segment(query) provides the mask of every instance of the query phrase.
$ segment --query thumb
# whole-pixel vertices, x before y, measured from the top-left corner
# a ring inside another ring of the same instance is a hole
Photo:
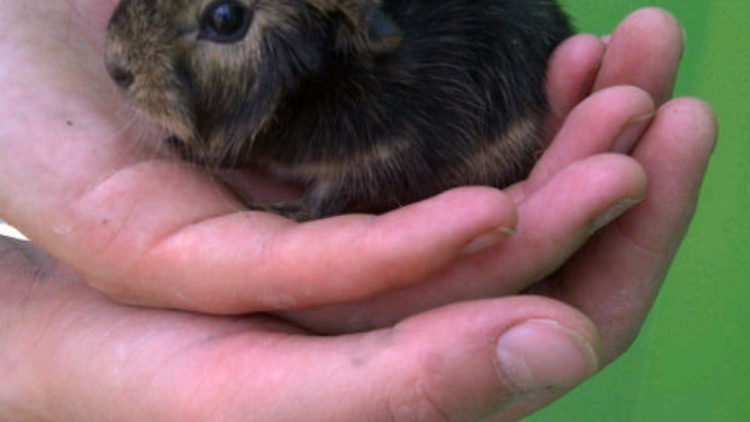
[[[585,316],[560,302],[528,296],[489,300],[453,305],[413,317],[389,329],[358,335],[324,339],[328,344],[327,353],[311,352],[320,346],[321,339],[307,338],[317,346],[299,348],[313,364],[302,371],[296,365],[295,377],[311,378],[306,382],[297,378],[297,384],[310,385],[317,379],[316,387],[294,401],[311,405],[294,406],[305,414],[290,415],[284,420],[453,421],[483,420],[491,415],[500,420],[515,420],[542,407],[595,372],[598,366],[599,346],[595,327]]]
[[[111,302],[84,285],[71,270],[59,265],[29,244],[0,244],[0,296],[2,321],[10,330],[0,330],[0,342],[9,346],[2,350],[15,365],[0,365],[0,420],[27,420],[6,413],[25,410],[34,416],[41,412],[47,420],[84,421],[106,419],[116,421],[343,421],[474,421],[493,416],[499,420],[515,420],[538,409],[592,374],[599,365],[599,339],[595,327],[584,315],[558,301],[530,296],[519,296],[455,304],[416,315],[390,328],[343,336],[314,337],[267,317],[222,318],[172,311],[127,307]]]

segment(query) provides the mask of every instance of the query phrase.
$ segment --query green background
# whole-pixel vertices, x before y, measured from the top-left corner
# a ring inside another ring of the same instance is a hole
[[[720,128],[719,144],[712,159],[696,216],[654,308],[640,336],[631,349],[617,362],[561,400],[526,420],[535,422],[560,421],[750,421],[750,261],[750,138],[750,0],[657,0],[650,2],[626,0],[561,0],[580,31],[606,35],[630,11],[649,5],[667,9],[679,19],[686,31],[686,48],[676,90],[677,96],[697,96],[709,102],[717,112]]]

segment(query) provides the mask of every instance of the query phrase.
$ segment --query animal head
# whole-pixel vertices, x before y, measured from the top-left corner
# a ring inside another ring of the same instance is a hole
[[[105,59],[108,73],[127,95],[138,110],[150,116],[165,127],[197,157],[211,161],[221,161],[251,143],[273,117],[280,100],[303,79],[321,71],[332,56],[344,54],[377,54],[398,45],[400,34],[397,27],[383,12],[379,0],[121,0],[109,23]]]

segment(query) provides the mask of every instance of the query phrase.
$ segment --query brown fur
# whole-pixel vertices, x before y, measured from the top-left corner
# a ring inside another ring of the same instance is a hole
[[[547,0],[219,0],[122,0],[110,22],[106,53],[107,69],[136,107],[157,120],[172,133],[187,157],[209,165],[233,166],[250,164],[263,166],[279,176],[308,186],[302,202],[272,206],[275,211],[301,220],[354,211],[381,212],[467,183],[503,187],[525,176],[541,148],[540,124],[547,107],[543,88],[546,60],[555,45],[571,33],[565,17],[554,3]],[[205,28],[216,5],[237,7],[249,23],[241,37],[228,42]]]

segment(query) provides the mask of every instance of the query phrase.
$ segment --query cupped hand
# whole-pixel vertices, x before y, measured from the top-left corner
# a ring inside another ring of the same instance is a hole
[[[105,74],[102,63],[102,39],[114,1],[6,2],[7,16],[2,18],[5,34],[0,43],[4,64],[0,78],[4,93],[0,101],[0,216],[18,227],[38,245],[79,271],[90,284],[122,302],[225,314],[284,309],[299,309],[365,299],[379,293],[422,282],[431,285],[448,284],[461,295],[437,288],[440,303],[484,295],[484,281],[466,289],[463,275],[445,283],[434,282],[455,268],[480,265],[495,273],[478,258],[462,259],[502,242],[516,226],[517,212],[511,196],[491,188],[461,188],[381,216],[349,215],[299,225],[274,215],[248,211],[226,186],[204,171],[159,153],[158,136],[126,116],[133,116]],[[544,184],[525,200],[526,213],[549,223],[517,237],[547,239],[547,254],[529,254],[523,261],[541,277],[584,241],[592,221],[621,200],[640,196],[644,186],[642,173],[631,159],[601,156],[579,163],[556,161],[564,169],[543,179]],[[609,109],[611,115],[592,136],[593,142],[606,143],[631,119],[653,108],[646,94],[632,89],[620,89],[587,101]],[[572,77],[564,87],[550,89],[556,107],[582,100],[596,57],[590,53],[584,61],[571,66]],[[555,144],[572,143],[592,113],[582,110],[578,120],[566,125],[570,129],[555,138]],[[509,292],[532,281],[526,276],[522,282],[507,282]],[[585,192],[575,186],[596,179]],[[393,320],[407,314],[402,310],[387,318]],[[264,195],[263,184],[250,185]],[[413,312],[426,308],[415,302]],[[568,210],[550,216],[551,210]],[[560,119],[568,112],[561,106]]]
[[[547,292],[560,291],[560,274],[566,274],[572,286],[589,285],[577,276],[604,271],[623,280],[619,283],[601,283],[600,296],[579,294],[576,305],[588,310],[596,321],[619,326],[605,331],[605,338],[629,339],[641,323],[688,222],[714,135],[711,111],[699,101],[683,99],[668,103],[682,47],[679,26],[667,13],[649,8],[627,17],[606,45],[592,36],[578,35],[560,46],[551,62],[548,84],[553,111],[547,126],[554,140],[528,180],[503,193],[487,188],[462,188],[379,217],[345,216],[299,225],[269,214],[245,211],[227,188],[198,169],[161,157],[139,127],[130,127],[116,116],[125,108],[100,65],[104,25],[114,2],[80,2],[7,3],[16,18],[5,17],[2,50],[7,59],[0,75],[5,94],[0,101],[4,117],[0,129],[0,212],[46,250],[78,270],[88,282],[121,301],[221,313],[312,307],[371,298],[347,305],[286,316],[321,331],[340,332],[390,324],[407,315],[456,301],[515,293],[541,282]],[[562,266],[601,226],[644,198],[638,208],[591,240],[569,265]],[[620,287],[631,300],[617,319],[611,315],[610,297]],[[609,247],[617,250],[606,265],[587,257]],[[632,265],[632,251],[652,251]],[[631,152],[631,156],[603,154],[608,151]],[[620,339],[611,356],[629,342]],[[646,192],[644,171],[651,183]],[[373,294],[398,289],[372,299]],[[517,235],[504,239],[515,228]]]
[[[590,36],[577,36],[558,48],[549,71],[549,90],[555,112],[548,122],[554,140],[528,180],[503,192],[481,188],[460,189],[380,217],[348,216],[299,225],[268,215],[243,211],[231,193],[201,171],[162,157],[150,144],[135,142],[146,136],[113,117],[124,108],[100,70],[100,38],[113,1],[1,2],[11,12],[0,17],[0,87],[0,213],[76,272],[30,246],[4,243],[0,254],[3,342],[0,364],[0,416],[34,415],[39,420],[248,420],[352,420],[352,415],[370,420],[475,420],[497,411],[496,420],[511,420],[538,408],[623,351],[638,330],[687,227],[716,134],[712,111],[693,98],[668,101],[681,51],[680,27],[666,13],[651,9],[636,12],[622,23],[607,45]],[[298,326],[269,317],[220,318],[163,310],[130,308],[112,302],[82,283],[77,275],[122,301],[223,313],[315,306],[366,298],[389,289],[402,288],[358,303],[283,315]],[[399,324],[361,334],[322,338],[309,335],[308,329],[333,333],[389,325],[404,318]],[[518,293],[527,290],[558,300],[519,296],[438,307],[456,301]],[[601,331],[601,347],[593,324],[562,301],[583,310]]]
[[[51,421],[82,422],[89,421],[138,422],[147,421],[256,422],[309,421],[477,421],[494,414],[495,420],[511,420],[542,406],[532,399],[539,393],[562,392],[584,379],[597,368],[598,341],[595,328],[584,315],[560,303],[539,298],[517,297],[454,305],[412,317],[392,327],[359,334],[319,337],[269,316],[221,317],[149,308],[130,307],[113,302],[83,282],[76,273],[31,245],[0,238],[0,411],[0,419],[6,422]]]

